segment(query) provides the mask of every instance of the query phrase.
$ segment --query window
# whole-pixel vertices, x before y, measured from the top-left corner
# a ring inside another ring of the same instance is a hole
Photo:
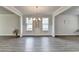
[[[32,31],[32,18],[28,18],[27,16],[26,21],[26,30],[28,31]]]
[[[48,18],[42,18],[42,30],[44,31],[48,31]]]

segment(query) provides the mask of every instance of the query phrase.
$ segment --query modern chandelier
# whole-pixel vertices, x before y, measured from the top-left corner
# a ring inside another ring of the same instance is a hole
[[[34,14],[37,16],[33,18],[34,21],[37,20],[41,21],[41,19],[42,18],[38,17],[38,9],[40,7],[36,6],[35,7],[35,13],[37,11],[37,13]]]

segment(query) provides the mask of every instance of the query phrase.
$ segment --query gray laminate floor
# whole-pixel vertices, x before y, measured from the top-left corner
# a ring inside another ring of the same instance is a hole
[[[79,37],[55,37],[57,38],[49,37],[25,37],[21,38],[7,37],[0,37],[0,52],[70,52],[79,51]]]

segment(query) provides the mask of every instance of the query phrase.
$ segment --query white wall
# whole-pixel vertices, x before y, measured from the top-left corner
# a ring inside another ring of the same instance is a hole
[[[13,31],[15,28],[20,29],[20,21],[19,16],[18,16],[14,14],[0,14],[0,35],[7,35],[5,36],[9,35],[13,35]]]
[[[57,16],[56,15],[55,22],[55,34],[58,35],[75,35],[79,34],[75,32],[79,27],[78,28],[79,24],[78,26],[79,21],[78,23],[79,20],[78,16],[74,15],[65,14],[61,14]]]
[[[26,31],[26,24],[25,23],[26,17],[34,17],[34,15],[29,16],[27,15],[25,16],[23,16],[23,35],[52,35],[52,16],[50,15],[48,16],[47,14],[46,16],[44,15],[38,17],[49,17],[49,30],[46,32],[43,31],[38,28],[37,32],[36,30],[31,32]],[[35,27],[35,29],[36,29],[36,28]]]

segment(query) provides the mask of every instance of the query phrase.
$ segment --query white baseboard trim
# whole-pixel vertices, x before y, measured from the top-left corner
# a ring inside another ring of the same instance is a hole
[[[55,35],[52,35],[52,37],[55,37]]]
[[[0,36],[16,36],[13,34],[0,34]],[[20,35],[21,34],[17,35],[20,36]]]
[[[23,34],[23,36],[53,36],[50,34]]]
[[[54,35],[61,36],[69,36],[67,35],[72,36],[79,35],[79,34],[56,34]]]

